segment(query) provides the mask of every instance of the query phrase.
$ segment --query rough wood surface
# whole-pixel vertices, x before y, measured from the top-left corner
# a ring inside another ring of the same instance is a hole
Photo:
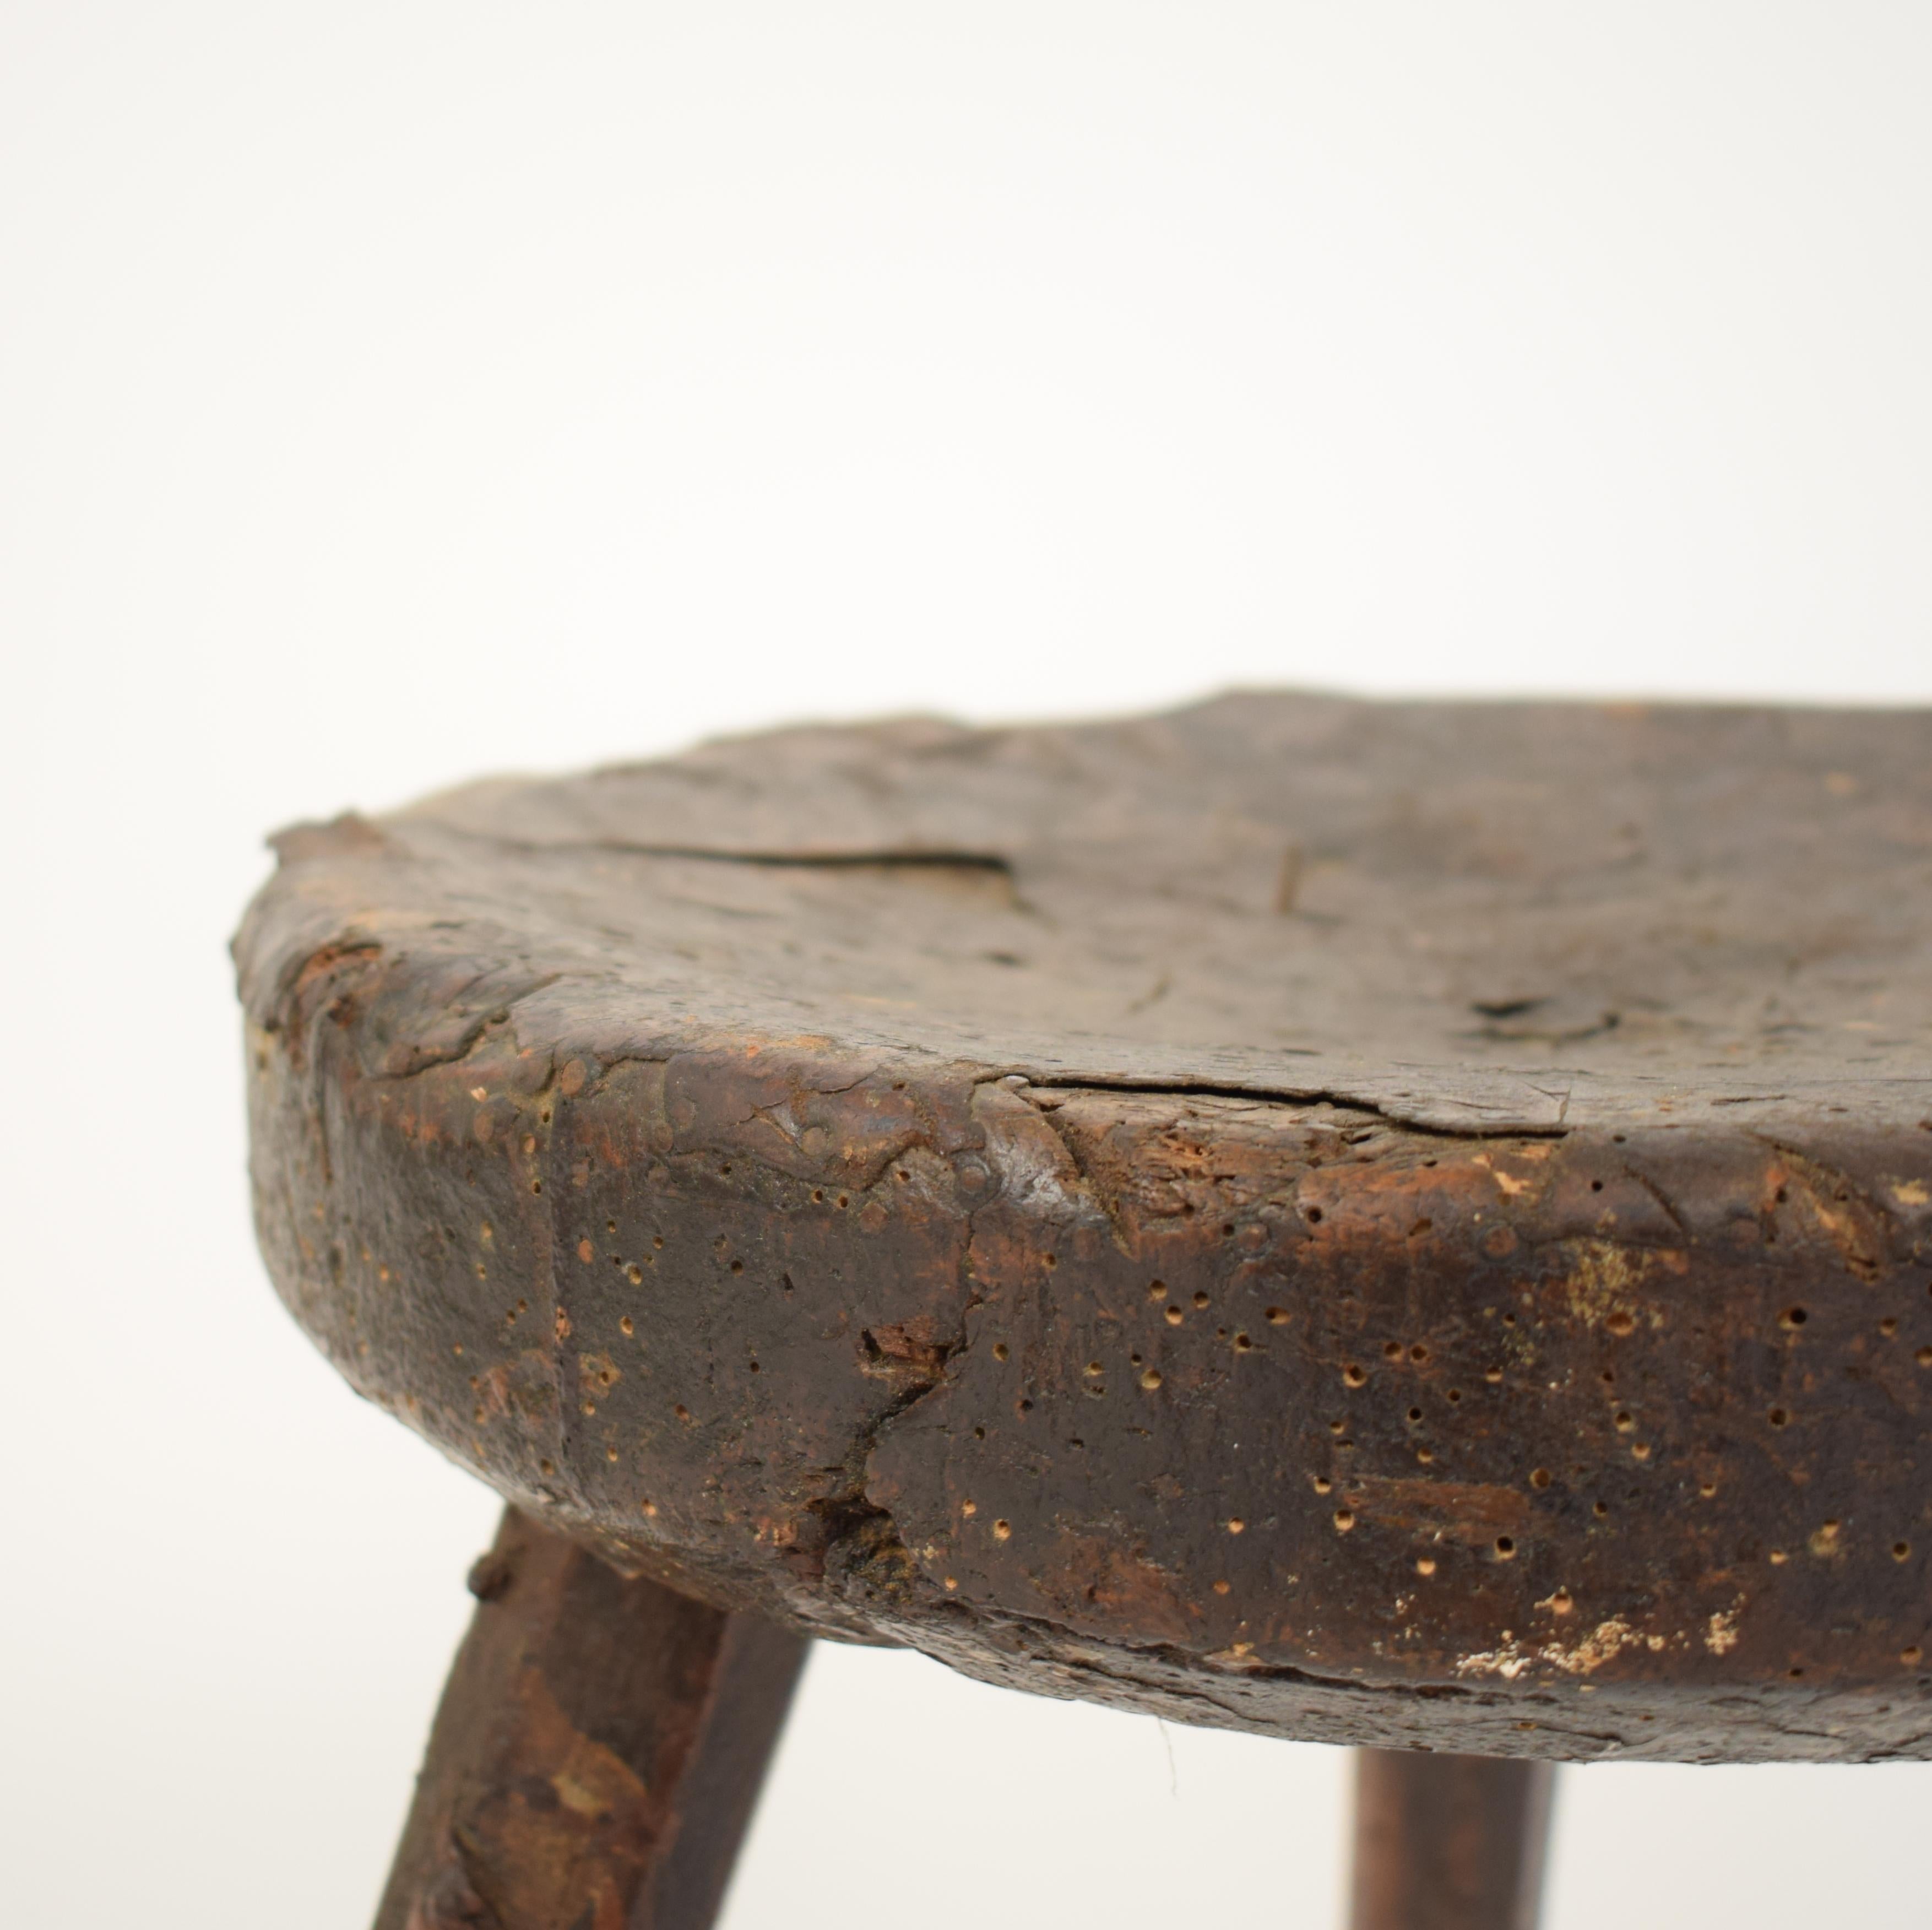
[[[1553,1788],[1553,1766],[1545,1763],[1427,1753],[1367,1750],[1358,1753],[1351,1930],[1536,1930]]]
[[[764,1619],[727,1614],[646,1580],[622,1580],[595,1556],[511,1510],[470,1581],[480,1604],[447,1686],[375,1930],[708,1930],[719,1905],[803,1658],[803,1641]]]
[[[237,944],[249,1031],[257,1220],[279,1290],[348,1378],[525,1507],[627,1568],[829,1634],[910,1643],[992,1679],[1281,1734],[1522,1754],[1836,1758],[1932,1753],[1932,717],[1928,714],[1377,704],[1250,693],[1161,718],[1072,728],[974,731],[925,721],[779,734],[572,780],[478,785],[392,816],[294,830]]]

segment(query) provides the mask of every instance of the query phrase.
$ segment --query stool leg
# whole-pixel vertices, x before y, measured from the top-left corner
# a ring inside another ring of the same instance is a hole
[[[712,1923],[804,1657],[803,1640],[755,1618],[724,1613],[648,1580],[625,1580],[594,1556],[512,1509],[470,1580],[480,1603],[443,1694],[408,1820],[376,1920],[376,1930],[704,1930]]]
[[[1552,1765],[1544,1763],[1418,1752],[1366,1749],[1357,1751],[1355,1842],[1352,1930],[1535,1930],[1554,1779]]]

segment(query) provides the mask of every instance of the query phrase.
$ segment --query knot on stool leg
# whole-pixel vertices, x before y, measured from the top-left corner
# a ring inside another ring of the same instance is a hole
[[[446,1859],[411,1904],[404,1930],[503,1930],[500,1917],[477,1891],[469,1875],[459,1844],[450,1843]]]
[[[493,1550],[478,1557],[466,1577],[468,1590],[478,1601],[488,1604],[498,1601],[507,1593],[515,1578],[515,1562],[512,1554],[500,1550]]]

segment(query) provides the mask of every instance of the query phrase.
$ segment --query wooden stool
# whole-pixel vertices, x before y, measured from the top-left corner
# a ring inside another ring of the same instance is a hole
[[[1162,717],[1075,728],[969,730],[926,720],[782,732],[560,782],[487,782],[394,815],[293,830],[240,935],[260,1237],[281,1295],[346,1377],[508,1499],[379,1922],[387,1930],[691,1930],[711,1920],[808,1635],[910,1645],[987,1681],[1198,1722],[1363,1746],[1354,1920],[1360,1930],[1530,1925],[1554,1759],[1851,1760],[1931,1754],[1932,713],[1357,702],[1246,693]]]

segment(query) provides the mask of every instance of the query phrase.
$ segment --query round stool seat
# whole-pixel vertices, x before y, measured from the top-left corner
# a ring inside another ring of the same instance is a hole
[[[1405,703],[1243,693],[1165,716],[1077,727],[971,730],[926,720],[782,732],[565,780],[478,783],[388,817],[293,830],[236,943],[248,1020],[256,1214],[278,1290],[345,1376],[528,1512],[629,1572],[826,1635],[907,1643],[993,1681],[1283,1736],[1504,1755],[1852,1759],[1932,1751],[1932,715]]]

